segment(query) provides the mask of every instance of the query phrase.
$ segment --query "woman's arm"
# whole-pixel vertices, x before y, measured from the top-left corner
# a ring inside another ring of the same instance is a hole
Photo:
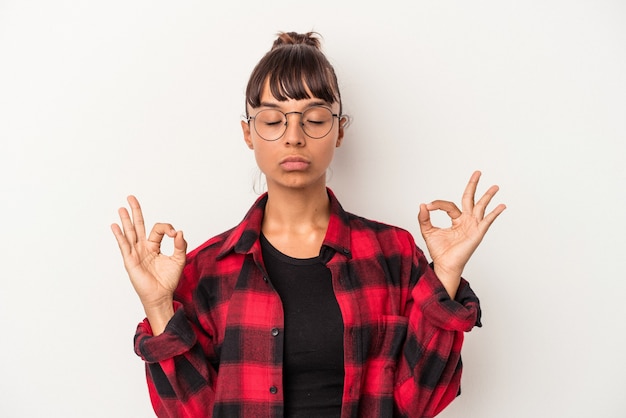
[[[171,224],[159,223],[155,224],[147,238],[141,206],[135,196],[129,196],[128,200],[132,213],[132,220],[126,208],[120,208],[118,212],[121,220],[122,228],[117,224],[110,225],[118,243],[125,267],[133,286],[139,297],[151,326],[154,336],[162,333],[166,325],[174,313],[172,305],[174,292],[185,264],[187,243],[184,239],[182,231],[176,231]],[[161,242],[166,235],[174,240],[174,253],[170,256],[161,253]]]
[[[119,208],[121,226],[114,223],[111,227],[119,246],[126,270],[144,308],[146,319],[138,326],[135,338],[135,352],[145,361],[148,387],[154,410],[159,417],[186,417],[207,416],[211,413],[216,373],[208,358],[213,345],[207,332],[198,328],[189,317],[196,315],[191,297],[175,300],[175,292],[181,280],[186,262],[186,242],[181,231],[177,231],[169,224],[157,222],[147,237],[142,211],[138,201],[134,196],[129,196],[128,201],[132,214],[132,220],[126,208]],[[169,256],[161,253],[161,242],[166,235],[174,240],[174,252]]]

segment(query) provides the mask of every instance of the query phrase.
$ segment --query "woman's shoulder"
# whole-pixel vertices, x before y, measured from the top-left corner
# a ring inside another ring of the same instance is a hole
[[[349,210],[345,210],[332,190],[328,189],[329,195],[331,198],[331,211],[339,221],[338,224],[344,224],[339,228],[343,228],[345,225],[349,227],[351,235],[372,236],[382,236],[397,237],[398,239],[414,241],[412,235],[407,229],[380,220],[376,220],[359,215]]]
[[[199,257],[203,258],[207,256],[216,257],[222,248],[224,244],[228,238],[237,227],[233,227],[233,228],[218,234],[210,238],[189,252],[188,251],[187,258],[188,262]]]
[[[368,218],[348,212],[347,217],[349,221],[350,231],[352,237],[352,241],[374,240],[378,241],[381,245],[390,246],[402,246],[408,249],[412,249],[415,245],[415,240],[411,232],[402,227],[378,220]]]
[[[403,235],[407,234],[410,235],[412,234],[405,228],[383,221],[369,218],[350,212],[346,212],[347,218],[349,222],[351,229],[358,231],[362,230],[369,231],[376,233],[383,232],[381,233],[390,232],[397,233]]]

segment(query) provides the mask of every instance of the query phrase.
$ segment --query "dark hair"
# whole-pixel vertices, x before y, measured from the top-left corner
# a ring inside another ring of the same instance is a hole
[[[280,32],[272,47],[257,64],[251,74],[246,90],[246,103],[254,108],[261,106],[261,96],[266,80],[269,80],[269,87],[273,96],[280,101],[291,99],[299,100],[311,98],[307,90],[315,97],[330,103],[338,102],[341,110],[341,99],[336,75],[333,67],[321,51],[319,34],[315,32],[301,34],[294,32]]]

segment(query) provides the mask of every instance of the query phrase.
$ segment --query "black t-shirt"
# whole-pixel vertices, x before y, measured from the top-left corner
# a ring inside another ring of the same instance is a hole
[[[340,310],[333,291],[330,271],[319,257],[300,259],[289,257],[273,247],[265,237],[261,234],[261,243],[264,262],[271,282],[281,298],[285,317],[283,372],[284,380],[285,417],[295,418],[300,417],[340,417],[344,376],[343,322]]]

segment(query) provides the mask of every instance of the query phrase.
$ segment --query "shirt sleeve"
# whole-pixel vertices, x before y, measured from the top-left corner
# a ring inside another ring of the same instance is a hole
[[[407,334],[397,367],[394,397],[400,416],[425,418],[433,417],[443,410],[460,392],[460,385],[462,369],[461,350],[465,332],[469,331],[475,326],[481,326],[479,301],[466,280],[462,279],[456,297],[452,300],[428,263],[422,251],[413,244],[414,250],[411,262],[406,262],[412,288],[406,306],[405,314],[408,318]]]
[[[193,309],[190,305],[184,306],[182,302],[174,301],[175,313],[167,325],[163,333],[154,337],[147,318],[138,325],[134,341],[135,352],[146,362],[146,375],[149,393],[153,408],[158,417],[179,418],[188,417],[211,416],[215,396],[214,385],[217,374],[210,361],[210,342],[205,331],[196,326],[189,316]]]

